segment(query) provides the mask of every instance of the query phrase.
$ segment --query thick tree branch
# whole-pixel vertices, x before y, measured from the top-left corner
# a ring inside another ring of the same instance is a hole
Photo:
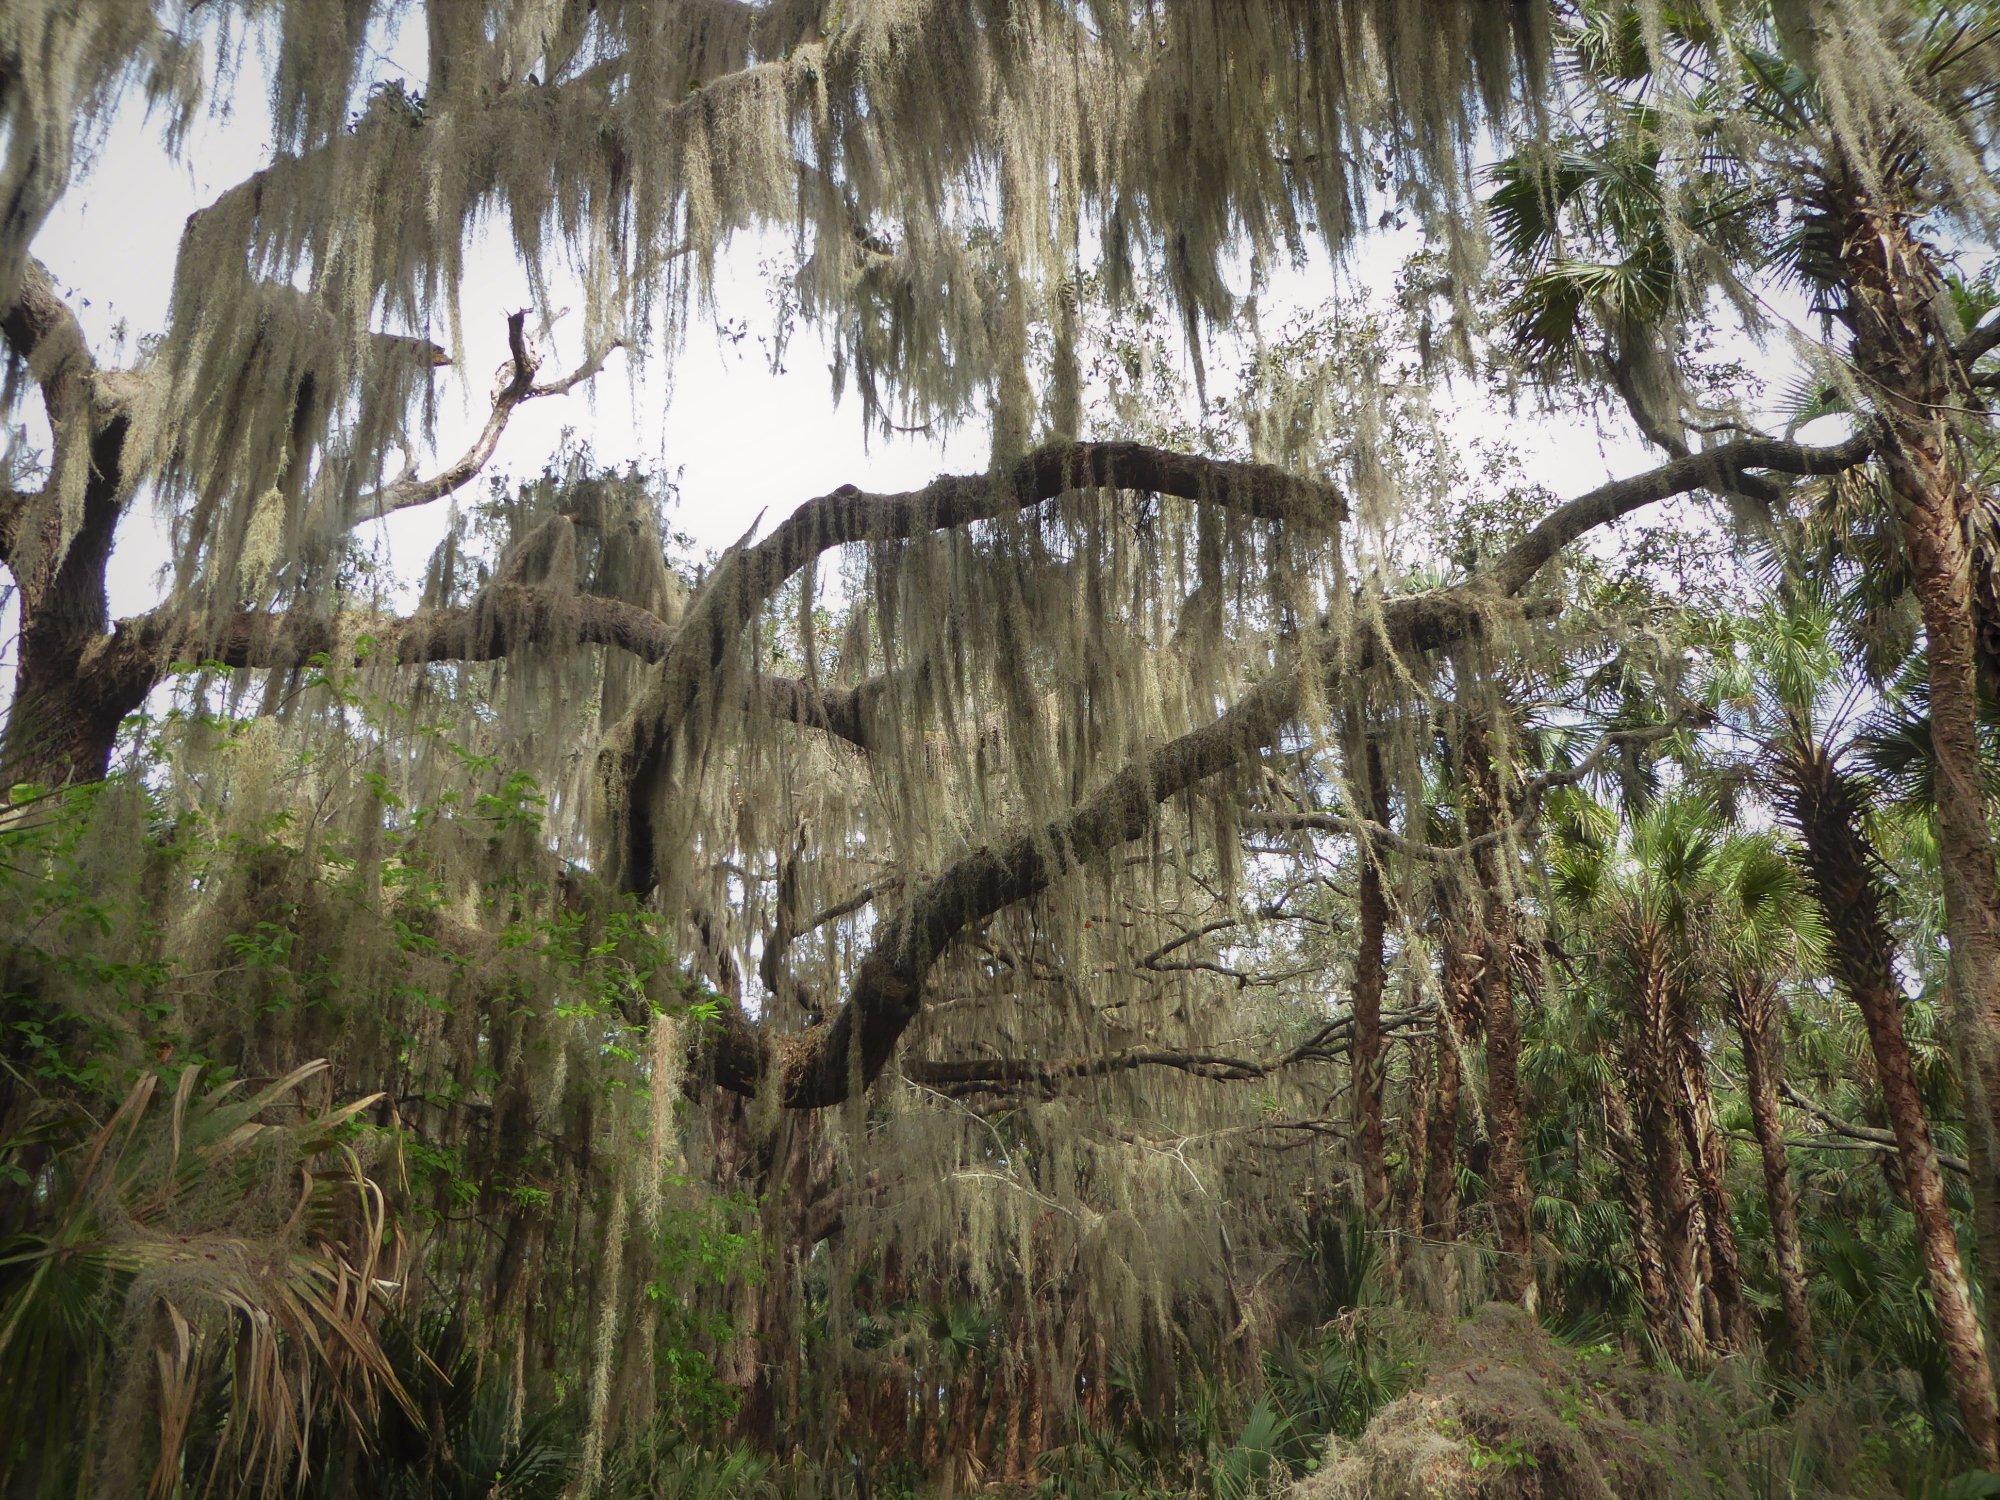
[[[1787,1101],[1820,1121],[1832,1135],[1888,1153],[1896,1153],[1899,1149],[1894,1132],[1862,1125],[1842,1119],[1808,1098],[1788,1082],[1781,1084],[1781,1091]],[[1940,1166],[1963,1176],[1970,1176],[1970,1165],[1964,1158],[1939,1150],[1936,1154]]]
[[[1954,352],[1959,362],[1969,369],[1976,361],[2000,346],[2000,317],[1991,317],[1974,328],[1957,347]]]
[[[672,627],[648,610],[618,600],[520,584],[491,585],[469,606],[425,610],[407,617],[383,617],[378,621],[303,612],[238,612],[217,624],[187,619],[171,607],[118,623],[112,650],[163,668],[176,655],[238,669],[298,667],[317,655],[343,655],[347,661],[384,655],[403,664],[491,661],[528,647],[583,644],[616,646],[648,660],[662,659],[674,637]]]
[[[690,604],[679,637],[655,681],[602,752],[601,771],[607,788],[623,794],[628,841],[619,878],[632,890],[644,891],[654,884],[652,793],[667,772],[671,744],[744,631],[792,577],[827,550],[851,544],[909,538],[1014,513],[1081,490],[1113,489],[1169,495],[1228,508],[1257,519],[1287,524],[1309,534],[1328,532],[1346,516],[1345,501],[1332,487],[1265,465],[1216,460],[1130,443],[1052,444],[1029,454],[1001,473],[941,477],[919,491],[875,495],[848,485],[804,503],[761,542],[726,553]]]
[[[873,677],[848,688],[819,689],[802,679],[762,674],[751,679],[748,705],[772,717],[823,731],[868,752],[877,749],[881,741],[875,725],[875,711],[892,686],[888,676]]]
[[[298,611],[234,613],[216,624],[168,607],[117,623],[106,657],[112,669],[137,683],[140,696],[166,673],[175,660],[197,660],[231,668],[283,669],[300,666],[317,656],[339,657],[347,664],[384,657],[406,665],[497,660],[524,648],[587,645],[615,647],[647,661],[664,660],[675,638],[675,628],[647,609],[611,598],[503,581],[491,584],[468,606],[426,610],[407,617],[360,618]],[[793,678],[762,677],[749,706],[809,728],[827,732],[865,749],[872,747],[866,708],[884,689],[884,679],[871,679],[850,688],[820,692]]]
[[[40,261],[30,259],[10,305],[0,312],[0,337],[41,389],[50,426],[57,429],[76,412],[97,369],[78,321],[59,293],[48,270]]]
[[[911,1081],[952,1094],[1029,1087],[1053,1094],[1062,1082],[1085,1078],[1097,1078],[1148,1067],[1172,1069],[1215,1081],[1257,1080],[1305,1061],[1326,1061],[1345,1055],[1351,1046],[1352,1018],[1342,1016],[1274,1058],[1260,1059],[1186,1049],[1133,1048],[1099,1056],[1058,1059],[1011,1058],[928,1060],[906,1064],[901,1072]],[[1407,1011],[1383,1017],[1384,1032],[1398,1032],[1422,1024],[1429,1012]]]
[[[5,563],[13,557],[17,538],[35,496],[0,483],[0,563]]]
[[[1839,473],[1865,460],[1874,449],[1875,435],[1867,430],[1831,447],[1814,447],[1766,437],[1744,437],[1672,461],[1644,473],[1608,483],[1555,509],[1494,563],[1485,575],[1486,584],[1498,594],[1517,594],[1560,550],[1591,530],[1654,502],[1702,488],[1729,489],[1746,475],[1760,470],[1797,476]]]
[[[865,1085],[881,1073],[903,1032],[919,1012],[927,972],[961,931],[1008,906],[1044,891],[1062,874],[1148,831],[1161,803],[1272,744],[1300,706],[1308,666],[1326,681],[1369,663],[1377,644],[1332,640],[1276,669],[1213,722],[1145,752],[1062,817],[968,852],[911,895],[879,925],[850,982],[848,998],[833,1022],[789,1043],[778,1060],[780,1097],[788,1107],[820,1107],[845,1098],[854,1079]],[[1481,574],[1462,585],[1386,601],[1381,646],[1400,654],[1427,651],[1474,635],[1564,547],[1588,531],[1669,496],[1724,482],[1753,469],[1792,474],[1832,473],[1863,460],[1871,448],[1865,437],[1824,449],[1751,437],[1598,488],[1561,505]],[[732,1076],[719,1067],[717,1077],[726,1086],[754,1092],[764,1078]]]

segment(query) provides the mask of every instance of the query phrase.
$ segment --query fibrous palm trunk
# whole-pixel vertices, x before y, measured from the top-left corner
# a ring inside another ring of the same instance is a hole
[[[1489,1168],[1499,1252],[1498,1289],[1501,1296],[1533,1311],[1538,1297],[1532,1246],[1532,1191],[1526,1167],[1524,1122],[1519,1077],[1519,1034],[1512,980],[1516,922],[1512,892],[1508,889],[1499,832],[1505,804],[1484,721],[1476,715],[1467,726],[1464,757],[1468,792],[1467,833],[1475,840],[1473,862],[1477,886],[1477,996],[1486,1049],[1486,1109],[1491,1145]]]
[[[1640,1145],[1622,1082],[1614,1071],[1606,1078],[1601,1095],[1609,1151],[1616,1170],[1619,1193],[1628,1218],[1638,1286],[1648,1326],[1658,1338],[1667,1325],[1668,1305],[1663,1254],[1649,1191],[1644,1149]]]
[[[1700,1031],[1686,986],[1677,986],[1672,1012],[1680,1077],[1679,1109],[1683,1140],[1700,1195],[1708,1270],[1708,1286],[1714,1298],[1721,1342],[1730,1348],[1740,1347],[1747,1341],[1748,1327],[1742,1292],[1741,1262],[1726,1185],[1727,1150],[1717,1123]]]
[[[1798,737],[1781,761],[1789,810],[1803,838],[1808,876],[1830,931],[1835,974],[1863,1014],[1897,1151],[1905,1197],[1915,1221],[1954,1395],[1967,1434],[1990,1462],[2000,1459],[2000,1430],[1988,1356],[1961,1261],[1935,1146],[1916,1082],[1902,1019],[1902,992],[1895,974],[1895,953],[1875,872],[1878,862],[1860,829],[1858,793],[1821,746]]]
[[[1729,990],[1730,1007],[1742,1049],[1746,1088],[1763,1174],[1772,1242],[1772,1255],[1784,1320],[1784,1344],[1787,1360],[1796,1373],[1805,1373],[1815,1364],[1796,1191],[1785,1146],[1779,1104],[1779,1083],[1783,1075],[1776,988],[1766,977],[1754,976],[1732,981]]]
[[[1387,898],[1379,852],[1363,840],[1358,885],[1358,931],[1354,973],[1352,1062],[1354,1079],[1354,1108],[1364,1209],[1371,1222],[1380,1221],[1388,1196],[1383,1123],[1383,1054],[1381,1007],[1386,971]],[[1368,818],[1380,824],[1389,814],[1379,747],[1370,739],[1364,751],[1366,777],[1364,810]]]
[[[1983,496],[1971,479],[1958,423],[1975,407],[1969,377],[1955,351],[1946,317],[1950,299],[1935,254],[1910,228],[1908,216],[1859,186],[1866,176],[1858,173],[1844,191],[1842,260],[1855,361],[1877,402],[1881,438],[1879,448],[1925,629],[1937,828],[1951,978],[1951,1023],[1966,1095],[1974,1212],[1990,1339],[2000,1311],[2000,1009],[2000,896],[1978,736],[1978,634],[1972,530]]]
[[[1672,978],[1660,933],[1648,932],[1635,946],[1640,978],[1627,1058],[1628,1072],[1634,1083],[1636,1134],[1644,1154],[1648,1191],[1660,1247],[1664,1286],[1664,1319],[1655,1332],[1665,1352],[1675,1360],[1694,1361],[1706,1357],[1708,1346],[1699,1275],[1701,1203],[1699,1194],[1687,1167],[1679,1111],[1684,1092],[1672,1016]]]
[[[1475,1004],[1471,976],[1464,961],[1463,933],[1444,890],[1438,890],[1442,956],[1440,980],[1441,999],[1431,1061],[1431,1077],[1424,1148],[1423,1194],[1420,1236],[1434,1250],[1428,1260],[1442,1268],[1442,1284],[1435,1289],[1441,1301],[1449,1303],[1457,1294],[1456,1262],[1436,1251],[1459,1238],[1459,1192],[1460,1112],[1463,1081],[1462,1052]]]

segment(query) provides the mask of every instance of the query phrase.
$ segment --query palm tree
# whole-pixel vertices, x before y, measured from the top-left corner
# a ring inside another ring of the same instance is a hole
[[[1954,1393],[1967,1434],[1990,1462],[2000,1458],[2000,1428],[1989,1361],[1959,1253],[1931,1127],[1919,1092],[1903,1021],[1904,998],[1880,874],[1882,861],[1863,829],[1868,789],[1847,763],[1832,735],[1854,697],[1844,684],[1828,613],[1808,599],[1768,607],[1751,625],[1749,662],[1756,685],[1747,705],[1746,726],[1760,742],[1784,812],[1799,835],[1806,881],[1820,909],[1835,977],[1863,1015],[1896,1148],[1902,1191],[1915,1219],[1933,1302],[1951,1368]]]
[[[1739,833],[1729,836],[1717,860],[1714,938],[1726,1003],[1740,1043],[1747,1095],[1762,1166],[1771,1231],[1773,1261],[1783,1311],[1786,1355],[1794,1371],[1805,1373],[1815,1361],[1796,1193],[1787,1155],[1779,1102],[1784,1073],[1782,1046],[1784,1015],[1781,981],[1786,974],[1817,972],[1825,938],[1819,915],[1790,856],[1770,832]]]
[[[1470,863],[1473,889],[1465,896],[1474,918],[1465,937],[1472,984],[1485,1041],[1486,1104],[1490,1141],[1489,1168],[1499,1253],[1498,1283],[1501,1296],[1533,1311],[1537,1292],[1532,1240],[1533,1196],[1526,1167],[1524,1118],[1519,1072],[1519,1027],[1515,1010],[1516,884],[1505,864],[1512,845],[1501,834],[1516,812],[1502,777],[1503,746],[1495,744],[1494,715],[1475,709],[1466,716],[1461,735],[1461,778],[1466,806],[1465,829],[1473,848]]]
[[[1615,1143],[1628,1134],[1645,1175],[1646,1208],[1636,1219],[1649,1220],[1659,1248],[1661,1295],[1651,1332],[1667,1355],[1682,1361],[1703,1359],[1710,1350],[1712,1322],[1726,1340],[1741,1321],[1740,1276],[1726,1198],[1706,1133],[1714,1130],[1705,1084],[1688,1064],[1700,1045],[1687,1037],[1696,1010],[1691,991],[1699,976],[1689,936],[1699,917],[1700,893],[1718,856],[1721,840],[1712,807],[1690,796],[1671,796],[1636,816],[1622,840],[1614,815],[1579,792],[1559,799],[1550,859],[1553,894],[1579,936],[1597,943],[1607,978],[1626,1005],[1621,1063],[1631,1086],[1632,1123],[1629,1132],[1619,1131],[1615,1105],[1606,1112]],[[1700,1269],[1705,1249],[1716,1316],[1706,1315]]]
[[[1917,225],[1988,231],[1997,202],[1981,125],[2000,86],[2000,22],[1983,3],[1815,8],[1809,25],[1791,7],[1588,1],[1567,36],[1576,128],[1566,141],[1503,164],[1491,203],[1497,239],[1517,278],[1510,316],[1523,352],[1543,369],[1605,373],[1649,437],[1678,452],[1711,414],[1688,402],[1670,351],[1719,293],[1753,323],[1762,318],[1752,276],[1788,278],[1848,337],[1824,356],[1863,426],[1925,632],[1938,831],[1957,1043],[1967,1096],[1975,1210],[1990,1315],[2000,1315],[2000,897],[1977,725],[1982,627],[2000,613],[1992,503],[1968,458],[1972,441],[1989,425],[1973,366],[2000,341],[1991,328],[1960,336],[1942,258]],[[1781,497],[1760,487],[1749,497],[1765,505]]]
[[[1386,936],[1389,911],[1381,852],[1370,839],[1359,840],[1359,873],[1357,883],[1357,937],[1352,998],[1354,1107],[1364,1211],[1371,1221],[1381,1220],[1389,1191],[1384,1153],[1383,1096],[1384,1081],[1381,1003],[1386,981]],[[1349,729],[1362,763],[1361,809],[1366,819],[1385,826],[1390,813],[1380,743],[1362,733],[1357,713]]]

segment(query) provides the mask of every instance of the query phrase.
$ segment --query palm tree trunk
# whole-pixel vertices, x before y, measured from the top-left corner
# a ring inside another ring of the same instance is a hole
[[[1785,1326],[1784,1340],[1788,1363],[1796,1373],[1807,1373],[1815,1364],[1796,1191],[1784,1142],[1779,1103],[1779,1084],[1782,1074],[1775,986],[1760,978],[1730,985],[1730,1007],[1742,1048],[1746,1087],[1763,1173],[1772,1241],[1772,1252]]]
[[[1459,1199],[1458,1187],[1459,1117],[1463,1082],[1462,1051],[1475,1019],[1477,1004],[1474,978],[1466,958],[1467,936],[1451,891],[1441,879],[1434,888],[1440,938],[1440,1011],[1433,1052],[1432,1081],[1425,1150],[1423,1234],[1433,1240],[1457,1239]]]
[[[1434,1046],[1432,1084],[1424,1153],[1422,1236],[1429,1241],[1449,1241],[1457,1238],[1458,1201],[1457,1180],[1458,1128],[1461,1076],[1457,1047],[1446,1026],[1441,1025]]]
[[[1468,792],[1467,832],[1477,843],[1473,856],[1479,914],[1477,994],[1486,1047],[1486,1114],[1491,1142],[1490,1169],[1499,1254],[1498,1285],[1500,1296],[1533,1312],[1538,1299],[1532,1240],[1532,1191],[1525,1162],[1525,1130],[1519,1081],[1519,1034],[1513,983],[1515,914],[1496,835],[1505,803],[1483,718],[1475,714],[1467,723],[1463,762]]]
[[[1819,744],[1800,743],[1783,760],[1789,809],[1804,841],[1808,875],[1827,922],[1837,977],[1862,1012],[1897,1149],[1906,1199],[1915,1221],[1954,1394],[1967,1434],[1990,1463],[2000,1462],[2000,1425],[1988,1356],[1959,1254],[1936,1151],[1914,1075],[1902,1017],[1903,995],[1894,972],[1895,948],[1883,913],[1874,853],[1860,831],[1858,793]]]
[[[1856,188],[1851,194],[1842,251],[1856,364],[1878,394],[1883,438],[1880,449],[1925,627],[1937,830],[1950,960],[1951,1021],[1965,1092],[1975,1223],[1990,1342],[2000,1310],[2000,1037],[2000,894],[1977,729],[1978,651],[1971,530],[1982,497],[1970,479],[1957,418],[1974,406],[1969,382],[1940,311],[1950,304],[1934,252],[1911,232],[1907,217]]]
[[[1700,1195],[1708,1265],[1708,1283],[1715,1300],[1720,1341],[1730,1348],[1741,1348],[1748,1340],[1748,1320],[1743,1298],[1741,1263],[1726,1186],[1727,1150],[1717,1123],[1699,1028],[1686,989],[1677,986],[1674,1014],[1680,1080],[1679,1101],[1683,1140]]]
[[[1708,1351],[1698,1267],[1700,1196],[1686,1167],[1678,1105],[1683,1094],[1671,1016],[1670,979],[1656,940],[1640,945],[1642,972],[1628,1067],[1636,1086],[1636,1133],[1644,1152],[1648,1190],[1660,1244],[1665,1294],[1664,1347],[1670,1358],[1690,1362],[1704,1358]]]
[[[1406,1169],[1399,1186],[1401,1218],[1406,1233],[1398,1239],[1394,1263],[1399,1282],[1408,1247],[1424,1239],[1428,1198],[1428,1175],[1429,1123],[1433,1107],[1435,1067],[1435,1047],[1412,1041],[1410,1051],[1409,1103],[1406,1124]]]
[[[1663,1254],[1647,1183],[1645,1154],[1639,1142],[1622,1083],[1616,1070],[1610,1071],[1602,1087],[1601,1095],[1610,1155],[1617,1170],[1619,1193],[1627,1214],[1633,1248],[1636,1276],[1647,1324],[1656,1341],[1666,1344],[1668,1305]]]

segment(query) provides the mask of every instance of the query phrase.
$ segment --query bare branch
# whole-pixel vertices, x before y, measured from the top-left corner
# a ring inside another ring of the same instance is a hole
[[[1403,835],[1378,822],[1342,813],[1262,810],[1246,812],[1240,821],[1246,829],[1277,832],[1317,832],[1360,837],[1398,853],[1433,861],[1456,860],[1519,834],[1538,813],[1541,797],[1549,791],[1577,784],[1593,776],[1610,753],[1621,746],[1651,744],[1672,736],[1696,722],[1692,716],[1666,723],[1606,732],[1587,756],[1571,767],[1538,775],[1523,785],[1518,814],[1492,829],[1455,844],[1442,845]]]
[[[1816,1118],[1834,1135],[1870,1148],[1893,1153],[1900,1150],[1893,1132],[1851,1122],[1834,1115],[1801,1093],[1789,1081],[1780,1085],[1785,1100]],[[1936,1154],[1939,1165],[1960,1175],[1969,1176],[1971,1171],[1968,1160],[1937,1149]],[[1824,1145],[1820,1141],[1806,1144]]]
[[[491,412],[480,434],[458,460],[429,478],[407,475],[358,500],[349,525],[358,525],[407,509],[430,504],[457,491],[479,474],[491,460],[515,410],[526,401],[563,394],[597,375],[623,342],[615,339],[590,355],[575,371],[557,380],[537,385],[534,380],[538,367],[526,343],[524,331],[525,312],[515,312],[508,317],[510,360],[505,377],[493,396]]]

